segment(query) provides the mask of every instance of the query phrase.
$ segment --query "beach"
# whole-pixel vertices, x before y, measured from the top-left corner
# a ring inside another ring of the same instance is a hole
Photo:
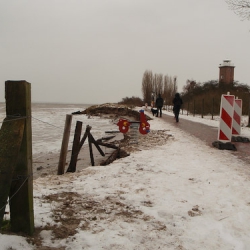
[[[93,105],[87,104],[72,104],[34,103],[32,106],[32,141],[33,163],[33,178],[43,177],[47,175],[56,175],[57,173],[64,128],[66,116],[68,114],[84,110]],[[82,129],[82,138],[87,126],[91,126],[91,133],[96,140],[111,135],[107,132],[113,131],[119,133],[112,133],[116,137],[107,142],[117,141],[117,146],[119,146],[119,141],[124,138],[123,134],[119,132],[119,128],[117,125],[119,118],[114,119],[114,115],[106,115],[92,116],[81,114],[72,115],[72,120],[65,169],[65,173],[69,165],[72,154],[72,149],[76,122],[79,121],[83,122]],[[161,141],[161,144],[165,143],[166,136],[159,132],[153,132],[146,137],[142,135],[138,132],[138,139],[140,143],[136,144],[127,145],[126,149],[128,152],[146,149],[153,146]],[[85,168],[91,166],[91,162],[88,143],[88,140],[86,140],[79,154],[76,171],[80,171]],[[93,147],[93,152],[95,165],[100,165],[100,163],[109,157],[115,149],[101,146],[101,148],[105,154],[104,158],[99,152],[94,145]],[[5,104],[1,103],[0,106],[0,122],[5,118]],[[129,120],[129,116],[124,118]],[[136,110],[140,110],[139,106]]]
[[[57,173],[59,159],[65,123],[66,115],[75,112],[84,110],[91,105],[89,104],[68,104],[46,103],[34,103],[32,106],[32,142],[33,164],[33,173],[34,179],[39,177]],[[82,129],[82,137],[88,124],[91,128],[91,133],[96,140],[101,138],[107,135],[105,131],[119,130],[115,123],[115,122],[110,119],[102,119],[101,117],[95,116],[90,117],[85,115],[72,115],[72,120],[70,132],[70,137],[68,146],[68,150],[65,168],[65,173],[70,162],[76,122],[80,120],[83,124]],[[88,146],[88,140],[86,140],[79,155],[77,166],[78,171],[91,165]],[[103,158],[97,150],[93,146],[95,160],[95,164],[99,165]],[[5,103],[0,103],[0,121],[2,122],[6,115],[5,112]],[[106,157],[111,154],[113,150],[103,147]],[[117,139],[121,139],[120,135]]]
[[[57,170],[60,154],[61,141],[63,130],[65,114],[69,113],[73,110],[83,110],[88,106],[84,104],[82,109],[74,105],[67,106],[61,105],[55,109],[55,106],[49,107],[43,104],[45,110],[41,111],[39,104],[36,108],[33,117],[33,147],[34,151],[33,158],[33,172],[34,178],[42,177],[48,175],[53,175],[57,174]],[[156,145],[163,145],[170,135],[165,135],[165,131],[151,131],[151,133],[146,136],[140,134],[138,130],[137,135],[137,143],[129,143],[127,140],[124,145],[121,145],[121,140],[124,140],[124,135],[119,130],[117,124],[119,117],[115,119],[113,114],[110,119],[108,115],[101,114],[98,116],[94,116],[80,114],[76,115],[73,115],[72,120],[71,132],[66,160],[65,171],[66,172],[69,165],[72,154],[72,147],[74,135],[74,128],[77,120],[83,122],[82,138],[87,125],[92,126],[91,133],[96,140],[112,135],[115,137],[105,142],[110,143],[116,142],[114,145],[121,147],[129,154],[136,151],[147,149]],[[76,170],[80,171],[85,168],[91,166],[91,161],[88,143],[87,139],[79,153]],[[93,152],[95,165],[98,166],[110,156],[114,152],[113,148],[102,146],[100,147],[106,156],[102,156],[93,144]],[[48,130],[49,134],[44,134],[43,130]],[[125,119],[132,119],[132,117],[122,117]],[[130,131],[126,134],[130,137]],[[41,120],[43,124],[43,129],[41,126]],[[136,110],[140,110],[139,106]]]

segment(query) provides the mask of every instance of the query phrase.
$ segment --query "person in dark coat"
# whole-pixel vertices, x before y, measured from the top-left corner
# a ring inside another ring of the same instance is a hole
[[[162,117],[162,111],[163,103],[163,99],[159,93],[158,96],[156,100],[157,113],[156,116],[157,118],[160,110],[160,117]]]
[[[176,93],[174,98],[173,101],[173,111],[175,116],[176,122],[179,122],[179,115],[181,107],[183,103],[182,99],[181,98],[179,93]]]

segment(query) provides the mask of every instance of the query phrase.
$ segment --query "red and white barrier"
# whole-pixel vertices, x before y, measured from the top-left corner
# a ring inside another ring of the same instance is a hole
[[[232,133],[232,126],[233,120],[234,108],[235,96],[233,95],[222,95],[221,99],[220,114],[220,118],[218,134],[218,140],[222,142],[229,142],[231,141]]]
[[[242,108],[242,100],[240,99],[235,99],[234,108],[233,120],[232,131],[232,135],[240,135],[241,133],[241,124]]]

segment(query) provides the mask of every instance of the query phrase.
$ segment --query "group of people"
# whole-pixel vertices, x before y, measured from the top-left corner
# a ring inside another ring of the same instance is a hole
[[[175,117],[176,122],[179,122],[179,115],[181,107],[183,103],[182,99],[181,98],[179,93],[176,93],[174,99],[172,100],[173,106],[173,110]],[[156,99],[155,105],[157,109],[158,110],[151,109],[153,115],[156,115],[157,118],[160,114],[160,117],[162,117],[162,112],[163,104],[164,102],[162,96],[161,98],[161,94],[158,94],[158,97]]]

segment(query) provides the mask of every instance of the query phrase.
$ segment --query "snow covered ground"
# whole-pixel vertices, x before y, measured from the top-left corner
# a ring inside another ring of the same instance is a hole
[[[46,246],[50,249],[86,249],[90,250],[104,249],[108,250],[113,249],[133,250],[158,249],[174,250],[207,249],[243,250],[250,249],[250,200],[249,196],[250,186],[249,166],[235,157],[230,151],[217,150],[206,145],[198,139],[190,136],[176,127],[156,118],[150,122],[151,130],[163,130],[170,136],[165,145],[152,147],[148,144],[148,149],[132,153],[129,157],[119,159],[108,166],[101,166],[89,167],[77,173],[68,173],[62,176],[52,175],[34,180],[34,202],[35,224],[38,235],[32,238],[29,244],[27,238],[20,236],[0,234],[0,249],[41,249]],[[218,120],[204,119],[191,116],[181,115],[179,119],[188,119],[214,126],[218,126]],[[244,127],[242,131],[243,136],[250,136],[249,129]],[[50,141],[40,141],[42,147],[49,146]],[[243,117],[243,124],[247,121],[247,117]]]

